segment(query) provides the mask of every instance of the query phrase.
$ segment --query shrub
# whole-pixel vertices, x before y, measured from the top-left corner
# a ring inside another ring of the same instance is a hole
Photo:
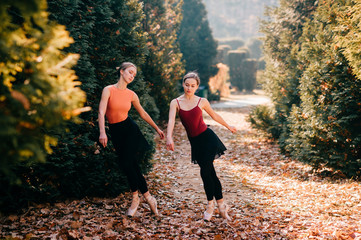
[[[287,141],[288,149],[295,158],[311,164],[316,169],[324,167],[340,170],[350,177],[359,177],[361,173],[361,93],[360,89],[361,81],[354,74],[341,49],[337,47],[337,32],[333,29],[338,25],[336,21],[332,21],[332,16],[336,15],[340,7],[337,3],[322,3],[317,9],[314,20],[306,25],[304,33],[305,42],[300,53],[301,59],[308,62],[308,66],[304,71],[300,84],[301,103],[300,107],[294,107],[291,117],[291,136]]]
[[[228,63],[227,59],[228,61],[227,55],[228,57],[228,53],[231,49],[232,48],[228,45],[219,45],[217,48],[216,64],[217,63],[229,64]]]
[[[214,93],[218,92],[220,97],[226,97],[230,95],[229,82],[228,84],[229,76],[229,68],[227,65],[220,63],[217,64],[218,69],[218,73],[213,77],[210,78],[209,84],[209,88],[212,93]]]
[[[239,91],[242,91],[244,87],[243,85],[242,78],[242,73],[243,69],[242,68],[242,64],[243,60],[244,60],[249,57],[249,56],[248,52],[241,50],[232,50],[228,52],[228,62],[230,70],[230,81],[233,86],[237,87]]]
[[[274,120],[274,115],[275,113],[272,107],[265,105],[260,105],[253,108],[250,113],[247,120],[251,123],[252,127],[253,127],[262,131],[269,134],[272,138],[276,139],[278,138],[280,133],[279,134],[278,128],[274,126],[275,121]]]
[[[13,169],[19,164],[28,165],[45,161],[47,154],[51,153],[58,140],[56,135],[63,131],[67,120],[79,120],[74,117],[81,113],[85,98],[85,93],[79,88],[80,82],[76,81],[77,77],[71,69],[78,59],[78,55],[64,51],[73,41],[64,27],[46,18],[46,0],[25,0],[23,1],[1,1],[0,6],[1,27],[0,36],[0,121],[1,125],[0,136],[1,143],[0,148],[0,170],[1,178],[5,178],[12,182],[19,180]]]
[[[246,59],[242,61],[242,70],[243,68],[242,75],[242,79],[243,89],[245,89],[247,91],[252,91],[256,87],[258,62],[257,61],[256,59]]]

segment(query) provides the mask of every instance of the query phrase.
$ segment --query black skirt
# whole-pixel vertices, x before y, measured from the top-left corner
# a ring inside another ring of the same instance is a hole
[[[137,155],[142,155],[147,151],[151,150],[151,147],[141,132],[137,124],[129,117],[127,119],[121,122],[116,123],[112,124],[109,124],[109,128],[112,142],[115,148],[118,155],[119,156],[129,157]]]
[[[224,153],[227,149],[226,148],[222,142],[214,132],[209,128],[207,128],[204,132],[199,135],[195,137],[188,137],[189,140],[191,145],[191,161],[196,164],[196,163],[200,163],[206,161],[212,161],[217,158],[224,154]]]

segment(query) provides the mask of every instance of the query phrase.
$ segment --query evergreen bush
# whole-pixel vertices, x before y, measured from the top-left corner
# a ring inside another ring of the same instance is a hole
[[[349,63],[343,54],[343,50],[337,47],[337,33],[335,29],[339,24],[335,18],[340,10],[340,3],[321,3],[318,8],[313,21],[306,24],[304,35],[305,40],[300,53],[301,59],[308,64],[300,81],[301,107],[294,107],[291,117],[291,136],[287,141],[289,150],[294,157],[310,164],[317,169],[326,167],[341,171],[351,177],[358,177],[361,173],[361,92],[360,88],[361,80],[355,76]],[[348,4],[344,1],[343,6]]]
[[[265,116],[257,112],[252,115],[254,125],[264,129],[269,132],[274,126],[276,131],[271,135],[276,136],[283,150],[287,150],[293,157],[310,164],[316,169],[327,169],[339,170],[349,177],[359,178],[361,174],[361,96],[359,67],[361,60],[359,46],[361,39],[359,24],[361,4],[353,1],[327,1],[319,2],[315,5],[315,1],[281,1],[280,7],[272,10],[271,16],[278,20],[263,24],[263,30],[266,34],[265,41],[266,78],[265,83],[266,90],[271,94],[275,113],[271,115],[265,111]],[[287,11],[288,15],[286,21],[279,23]],[[296,18],[289,18],[290,14]]]
[[[82,124],[67,124],[63,131],[56,134],[59,140],[57,146],[44,164],[36,164],[29,167],[20,165],[16,170],[17,174],[22,178],[22,186],[9,186],[7,182],[1,185],[7,190],[2,196],[1,203],[2,210],[15,210],[29,202],[46,201],[50,202],[67,198],[90,196],[115,196],[128,187],[123,174],[119,167],[117,158],[111,143],[104,149],[98,145],[99,132],[97,120],[98,106],[102,90],[106,85],[117,83],[116,68],[121,62],[130,61],[141,67],[144,62],[147,52],[146,37],[142,28],[143,12],[141,4],[137,0],[121,1],[116,0],[102,1],[98,0],[84,1],[64,1],[48,0],[50,18],[66,26],[75,42],[66,49],[67,52],[79,53],[80,59],[74,69],[81,83],[81,87],[87,94],[87,106],[91,107],[91,111],[81,114]],[[137,93],[144,108],[153,118],[157,120],[159,112],[151,95],[139,67],[137,76],[133,83],[128,86]],[[149,143],[154,146],[154,130],[140,118],[139,114],[132,110],[129,114],[139,125]],[[141,165],[145,173],[150,170],[152,151],[143,156]],[[22,199],[18,198],[18,191],[22,191]]]
[[[248,121],[253,125],[251,126],[262,131],[269,134],[271,138],[272,138],[276,139],[279,135],[278,129],[275,125],[274,116],[275,113],[273,108],[269,106],[264,105],[260,105],[253,108],[248,116],[247,121]]]
[[[242,75],[242,79],[243,89],[245,89],[247,91],[253,91],[255,88],[256,87],[258,63],[256,59],[252,59],[248,58],[249,59],[244,59],[242,62],[242,70],[243,68]]]
[[[228,53],[231,49],[232,48],[228,45],[220,45],[217,47],[217,51],[216,62],[219,63],[228,64],[228,57],[227,59]]]
[[[265,14],[269,19],[261,21],[261,26],[260,30],[264,33],[263,42],[263,53],[265,54],[266,68],[264,72],[263,88],[272,100],[275,112],[275,122],[274,126],[279,129],[275,132],[279,132],[278,141],[281,151],[285,152],[286,142],[290,135],[289,122],[289,118],[293,105],[299,106],[300,102],[299,89],[299,81],[302,75],[303,63],[299,62],[298,55],[299,50],[302,41],[300,39],[302,35],[304,23],[309,19],[311,20],[318,1],[314,0],[282,0],[278,7],[268,8]]]
[[[154,99],[159,111],[159,120],[165,122],[168,118],[169,105],[172,99],[178,96],[180,87],[181,80],[184,74],[184,64],[182,61],[182,55],[177,40],[177,33],[179,29],[181,20],[182,1],[178,0],[165,1],[163,0],[147,0],[142,2],[145,15],[143,21],[143,28],[147,33],[147,44],[149,52],[144,63],[141,68],[150,89],[150,94]]]
[[[228,61],[229,67],[230,81],[233,86],[237,87],[240,92],[244,89],[243,80],[243,73],[242,62],[249,57],[249,53],[247,51],[241,50],[232,50],[228,52]]]
[[[1,180],[11,183],[19,182],[19,177],[14,169],[19,164],[26,166],[45,161],[46,155],[52,152],[58,140],[57,135],[62,132],[67,120],[80,120],[75,118],[80,113],[85,100],[85,93],[78,87],[80,83],[71,68],[77,61],[79,55],[63,52],[64,48],[70,45],[73,41],[64,27],[48,19],[46,10],[47,6],[45,0],[31,0],[27,1],[1,1],[0,6],[1,28],[0,35],[0,120],[1,124],[0,137],[1,142],[0,153],[0,170]],[[7,187],[1,183],[2,189]]]

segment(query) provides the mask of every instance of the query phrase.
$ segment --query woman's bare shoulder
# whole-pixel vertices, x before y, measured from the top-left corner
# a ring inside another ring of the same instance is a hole
[[[107,87],[106,85],[103,89],[103,91],[108,91],[115,85],[108,85]]]
[[[200,97],[199,103],[199,107],[203,109],[204,109],[210,106],[210,104],[207,98],[204,98]]]

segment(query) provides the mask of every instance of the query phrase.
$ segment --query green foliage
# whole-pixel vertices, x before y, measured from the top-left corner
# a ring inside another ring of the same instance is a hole
[[[228,63],[228,53],[231,49],[232,48],[228,45],[218,45],[217,50],[216,62],[219,63],[229,64]]]
[[[358,24],[360,4],[353,1],[326,1],[320,2],[314,11],[314,2],[310,1],[306,4],[302,1],[281,1],[280,8],[273,9],[270,14],[275,20],[263,24],[263,30],[266,34],[265,38],[266,68],[266,89],[270,93],[275,107],[274,122],[270,124],[270,118],[258,118],[262,123],[255,121],[255,126],[260,126],[270,132],[268,126],[276,126],[276,135],[282,148],[290,153],[293,157],[310,164],[316,169],[329,168],[342,171],[346,176],[359,178],[361,171],[361,95],[359,71],[360,61],[359,43],[361,38],[357,33],[361,32]],[[295,19],[298,21],[286,22],[287,19]],[[289,17],[284,18],[287,12]]]
[[[64,150],[60,149],[57,153],[49,157],[49,162],[53,162],[61,168],[65,162],[71,166],[83,165],[85,169],[91,169],[86,167],[88,162],[101,163],[108,160],[117,161],[111,143],[109,146],[110,150],[100,148],[97,144],[99,130],[97,126],[98,106],[102,90],[106,86],[117,82],[117,78],[115,68],[125,61],[130,61],[140,66],[145,62],[145,56],[148,52],[146,45],[146,37],[142,28],[143,14],[142,5],[135,0],[127,1],[118,1],[114,0],[102,1],[98,0],[88,1],[65,2],[61,4],[54,0],[49,0],[49,9],[56,20],[69,27],[69,31],[76,41],[69,49],[69,51],[77,51],[85,60],[76,66],[79,78],[83,83],[84,89],[89,96],[87,102],[93,111],[81,116],[85,122],[81,125],[69,126],[70,131],[65,135],[63,144],[71,150],[67,156],[63,154]],[[104,194],[108,193],[98,189],[110,185],[117,186],[112,190],[119,193],[125,187],[115,183],[123,175],[119,168],[112,168],[116,163],[100,164],[98,168],[94,168],[93,173],[83,175],[84,179],[75,180],[79,186],[80,191],[77,196]],[[141,69],[138,69],[137,79],[128,87],[137,93],[145,110],[156,120],[159,113],[153,99],[149,94]],[[144,122],[133,109],[129,115],[137,122],[149,143],[154,144],[154,133],[149,125]],[[116,175],[111,181],[106,182],[110,170]],[[144,160],[143,166],[149,166],[150,154]],[[75,170],[70,171],[75,176],[79,173]],[[78,191],[74,188],[73,193]],[[92,190],[84,190],[89,188]]]
[[[252,109],[252,110],[249,115],[247,120],[251,123],[252,127],[263,131],[267,133],[272,137],[279,136],[278,129],[274,125],[275,121],[274,120],[274,113],[275,115],[274,109],[268,106],[264,105],[260,105]]]
[[[228,60],[230,79],[231,84],[236,87],[241,91],[244,89],[243,80],[243,73],[242,62],[249,57],[249,52],[244,50],[232,50],[228,52]]]
[[[355,177],[361,175],[361,108],[360,104],[361,100],[360,88],[361,80],[354,75],[350,65],[343,54],[344,50],[339,48],[336,39],[338,34],[335,30],[339,25],[335,18],[341,7],[347,5],[346,1],[334,3],[324,3],[319,6],[312,22],[308,22],[305,26],[304,36],[305,40],[300,53],[300,59],[307,63],[300,85],[301,103],[300,107],[294,107],[291,118],[291,128],[292,134],[288,140],[288,148],[293,156],[312,165],[316,168],[328,167],[343,171],[346,175]]]
[[[341,8],[337,11],[336,21],[338,23],[334,30],[337,31],[336,43],[335,47],[339,47],[346,58],[348,60],[353,72],[357,77],[359,79],[361,79],[361,47],[360,49],[361,41],[361,29],[359,26],[361,19],[361,1],[351,1],[354,3],[350,6],[345,6]]]
[[[256,86],[258,63],[256,59],[251,59],[249,58],[242,61],[242,70],[243,68],[242,75],[242,81],[243,89],[245,89],[247,91],[252,91]]]
[[[48,20],[46,0],[33,0],[31,1],[0,1],[0,16],[1,20],[0,33],[0,107],[0,121],[1,125],[0,136],[1,145],[0,150],[1,157],[0,168],[2,180],[7,180],[11,183],[18,179],[13,168],[20,164],[27,166],[37,162],[44,162],[47,154],[51,153],[57,142],[57,133],[62,132],[67,120],[76,120],[75,116],[79,114],[85,101],[85,94],[78,86],[80,84],[71,68],[76,62],[79,56],[69,53],[65,53],[62,49],[70,45],[73,41],[69,36],[64,27]]]
[[[181,11],[182,1],[177,0],[167,1],[167,3],[163,0],[152,1],[148,0],[142,2],[145,15],[143,22],[143,28],[148,34],[147,45],[149,49],[149,53],[146,57],[144,64],[142,66],[142,70],[146,80],[149,84],[151,97],[152,95],[159,110],[159,120],[166,121],[168,118],[169,102],[179,94],[180,82],[184,73],[184,65],[181,59],[182,57],[178,44],[176,41],[177,33],[179,29],[181,20]]]
[[[178,34],[178,39],[181,51],[186,65],[185,67],[186,71],[198,71],[201,81],[201,85],[204,85],[208,90],[208,84],[210,77],[215,75],[217,72],[217,68],[215,65],[215,60],[217,53],[217,43],[214,39],[208,23],[206,10],[204,5],[201,0],[184,0],[182,8],[183,17]]]
[[[263,51],[265,55],[266,67],[264,74],[264,88],[271,98],[275,109],[275,124],[278,128],[277,132],[281,133],[278,138],[281,150],[285,150],[286,145],[285,141],[290,134],[288,117],[289,117],[293,105],[299,106],[300,102],[299,91],[299,79],[301,78],[303,66],[298,59],[298,52],[301,45],[300,37],[302,36],[303,26],[308,19],[312,19],[312,14],[316,6],[314,0],[298,0],[294,1],[286,0],[280,0],[280,7],[269,8],[266,13],[269,19],[268,21],[262,21],[261,26],[261,30],[264,34],[264,39]]]
[[[142,4],[135,0],[122,1],[116,0],[66,1],[48,0],[50,17],[66,27],[75,41],[65,51],[77,53],[81,56],[74,69],[81,83],[81,87],[87,94],[87,106],[91,107],[91,111],[81,114],[82,124],[68,124],[62,132],[57,133],[58,145],[54,150],[53,154],[49,155],[45,164],[37,164],[29,167],[21,166],[16,169],[18,175],[22,177],[22,186],[8,186],[5,181],[6,191],[1,196],[1,209],[13,210],[22,206],[29,201],[52,201],[68,197],[101,196],[115,196],[125,189],[127,185],[122,172],[119,167],[117,158],[111,142],[106,149],[101,148],[97,143],[99,136],[99,130],[97,124],[98,106],[102,90],[105,86],[118,82],[115,68],[125,61],[131,61],[141,67],[148,52],[146,44],[146,36],[142,28],[143,14]],[[138,69],[137,77],[129,87],[136,92],[145,110],[156,120],[159,114],[153,98],[149,94],[149,89],[143,78],[142,70]],[[129,114],[138,123],[148,142],[154,146],[154,132],[144,120],[140,119],[139,114],[134,109]],[[143,157],[141,164],[144,172],[150,170],[152,151]],[[15,193],[20,190],[23,194],[20,200]],[[54,113],[51,119],[57,119]]]

